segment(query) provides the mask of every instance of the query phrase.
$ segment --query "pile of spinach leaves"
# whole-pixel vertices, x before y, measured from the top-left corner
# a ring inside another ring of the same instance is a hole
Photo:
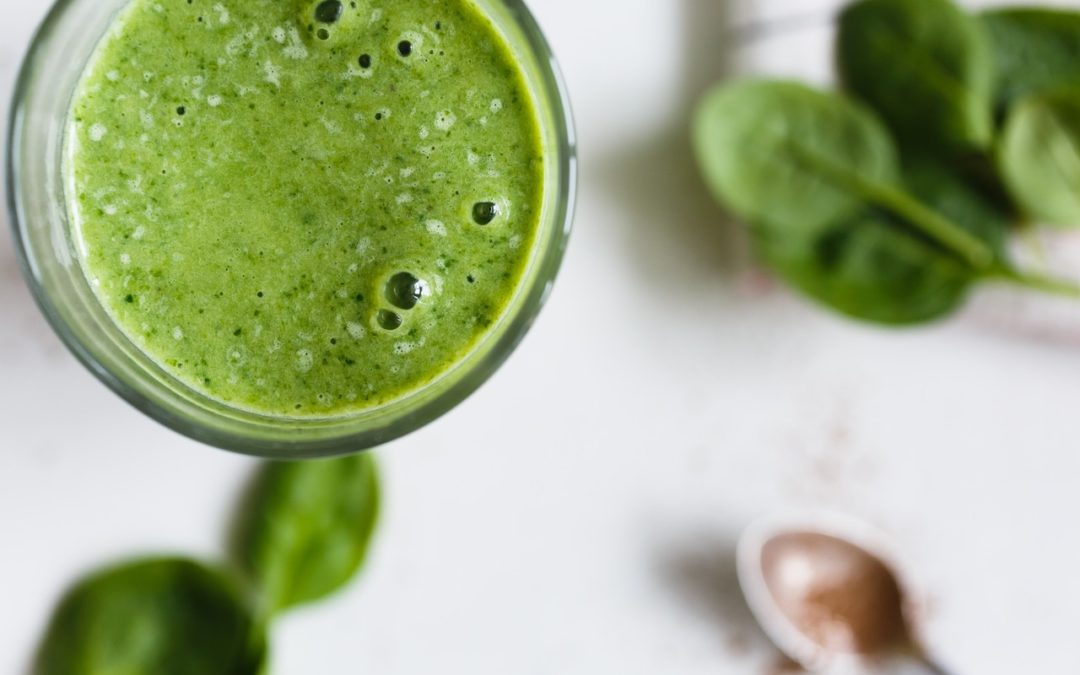
[[[237,520],[228,563],[216,566],[185,558],[169,557],[140,560],[97,572],[77,583],[60,602],[39,650],[34,669],[35,675],[257,675],[268,672],[268,626],[280,613],[298,605],[319,600],[341,589],[362,566],[379,511],[379,487],[374,463],[368,453],[335,460],[268,464],[262,469]]]
[[[1042,9],[1004,9],[973,16],[949,0],[861,0],[848,6],[839,17],[835,58],[844,91],[824,93],[797,82],[753,79],[722,84],[706,95],[697,112],[693,131],[696,150],[706,182],[729,211],[749,226],[758,255],[780,278],[810,297],[850,317],[884,324],[911,325],[938,319],[958,309],[974,284],[993,280],[1080,298],[1080,286],[1019,268],[1009,257],[1009,240],[1022,228],[1034,225],[1080,227],[1080,13]]]

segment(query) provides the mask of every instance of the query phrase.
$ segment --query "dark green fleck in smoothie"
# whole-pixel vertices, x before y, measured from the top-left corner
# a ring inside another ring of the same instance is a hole
[[[536,108],[517,61],[488,18],[468,0],[132,0],[99,47],[74,98],[67,157],[71,207],[86,273],[111,316],[142,350],[191,387],[234,407],[275,416],[327,416],[353,413],[392,402],[425,386],[460,362],[502,318],[520,285],[536,240],[544,179]]]

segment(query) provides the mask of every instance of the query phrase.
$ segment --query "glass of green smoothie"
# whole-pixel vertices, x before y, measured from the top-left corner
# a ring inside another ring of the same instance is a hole
[[[46,317],[69,348],[96,376],[135,407],[180,433],[221,448],[273,458],[305,458],[357,452],[409,433],[453,408],[486,380],[520,342],[549,294],[570,232],[576,179],[574,136],[564,86],[540,30],[520,0],[59,0],[32,43],[15,94],[7,154],[10,213],[27,280]]]

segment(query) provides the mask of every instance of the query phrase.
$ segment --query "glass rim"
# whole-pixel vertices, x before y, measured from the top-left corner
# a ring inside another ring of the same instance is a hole
[[[227,430],[183,412],[206,414],[207,410],[159,385],[155,397],[107,366],[79,336],[60,310],[61,305],[42,281],[23,208],[19,161],[23,155],[26,104],[40,56],[50,48],[52,33],[71,6],[81,0],[56,0],[35,32],[24,55],[14,89],[6,131],[5,168],[6,206],[20,270],[38,307],[67,349],[104,385],[136,409],[170,429],[202,443],[231,452],[270,459],[304,459],[342,455],[369,449],[409,434],[449,412],[483,385],[503,364],[527,333],[546,301],[562,262],[575,215],[578,175],[575,125],[566,83],[546,37],[523,0],[492,0],[491,5],[504,7],[518,34],[497,28],[517,56],[524,49],[533,63],[520,63],[522,68],[536,67],[536,77],[526,77],[533,95],[546,153],[556,154],[545,174],[545,192],[554,192],[550,208],[544,209],[533,251],[518,287],[497,327],[482,337],[471,349],[430,383],[384,405],[337,417],[319,418],[293,418],[258,415],[204,397],[221,409],[210,416],[229,423]],[[431,396],[421,397],[428,389],[453,376],[454,380]],[[358,427],[364,418],[378,415],[374,425]],[[548,147],[550,137],[558,142],[558,148]],[[305,438],[303,430],[321,432]],[[488,10],[481,11],[500,27]],[[171,397],[172,405],[162,404]]]

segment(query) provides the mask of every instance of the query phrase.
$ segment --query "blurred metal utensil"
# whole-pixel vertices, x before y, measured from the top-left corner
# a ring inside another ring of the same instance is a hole
[[[910,603],[894,566],[890,548],[881,535],[863,523],[837,515],[820,515],[808,518],[781,518],[762,521],[747,529],[738,546],[738,571],[740,584],[751,609],[767,635],[786,655],[811,672],[861,673],[879,663],[909,671],[948,675],[927,656],[914,634]]]

